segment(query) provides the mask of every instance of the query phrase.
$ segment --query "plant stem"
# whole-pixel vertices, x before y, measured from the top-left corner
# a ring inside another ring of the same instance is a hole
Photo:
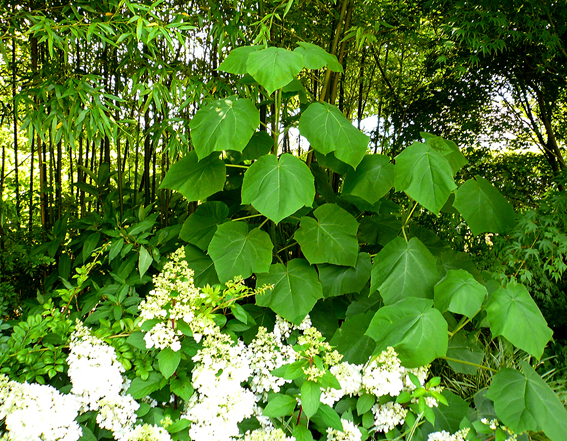
[[[495,369],[474,363],[456,359],[444,356],[440,357],[440,358],[445,360],[447,361],[451,361],[476,367],[479,368],[487,370],[494,373],[498,373],[499,371]]]

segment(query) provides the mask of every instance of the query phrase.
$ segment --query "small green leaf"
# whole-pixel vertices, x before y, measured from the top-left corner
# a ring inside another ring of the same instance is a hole
[[[248,225],[244,222],[236,222],[232,221],[219,225],[209,245],[208,252],[214,263],[219,278],[222,283],[232,279],[236,276],[241,276],[245,279],[251,276],[253,272],[258,273],[265,273],[269,271],[272,258],[272,251],[273,245],[268,234],[257,228],[248,231]]]
[[[335,410],[326,404],[321,403],[318,409],[316,414],[320,417],[323,423],[327,426],[340,431],[344,430],[340,417]]]
[[[323,296],[322,289],[316,270],[303,259],[293,259],[287,263],[287,267],[280,263],[272,265],[269,270],[269,274],[258,274],[257,286],[274,285],[273,289],[269,289],[265,293],[256,295],[256,303],[260,306],[269,307],[275,312],[293,323],[299,324],[312,309],[316,302]]]
[[[249,203],[261,213],[276,223],[294,213],[304,206],[312,206],[315,194],[314,178],[306,164],[298,158],[290,154],[282,154],[279,159],[274,155],[266,155],[257,160],[245,173],[242,188],[242,203],[247,204]]]
[[[320,403],[321,390],[319,386],[316,382],[310,381],[304,381],[301,387],[301,401],[303,410],[308,419],[312,417],[317,411],[319,407]]]
[[[139,254],[138,269],[139,267],[140,278],[141,276],[142,278],[149,268],[153,260],[152,256],[150,254],[143,245],[140,246]]]
[[[171,377],[176,371],[181,359],[181,351],[173,351],[171,348],[167,347],[160,351],[157,357],[160,371],[164,375],[165,379]]]
[[[524,285],[510,282],[506,287],[501,287],[490,296],[486,309],[488,322],[493,336],[501,335],[517,347],[540,359],[546,345],[552,337],[553,332],[548,326],[542,314]]]
[[[447,159],[428,145],[420,143],[414,143],[396,157],[395,170],[395,186],[397,191],[404,191],[412,198],[433,213],[438,214],[448,199],[450,194],[457,186],[453,179],[453,171]]]
[[[413,236],[407,243],[402,237],[397,237],[386,245],[375,257],[371,275],[371,293],[378,289],[386,305],[390,305],[402,299],[409,297],[433,298],[433,288],[439,277],[435,258],[420,240]]]
[[[358,241],[357,237],[358,223],[352,215],[335,204],[324,204],[316,209],[313,213],[316,219],[304,216],[301,220],[301,226],[295,233],[295,238],[300,245],[306,258],[311,264],[326,263],[355,267],[358,256]]]
[[[362,415],[370,410],[375,403],[376,399],[377,398],[373,395],[365,393],[358,398],[356,407],[358,415]]]
[[[136,400],[138,400],[146,397],[153,392],[159,390],[166,384],[167,380],[160,373],[154,372],[150,372],[149,376],[147,380],[143,380],[139,377],[134,378],[131,383],[127,392],[130,395]]]
[[[260,84],[265,88],[270,96],[275,90],[283,87],[293,80],[296,76],[303,68],[303,60],[301,55],[283,48],[270,47],[262,50],[252,52],[248,55],[247,66],[247,72]]]
[[[390,157],[383,155],[366,155],[356,169],[346,173],[345,180],[343,186],[343,194],[348,194],[362,198],[371,204],[373,204],[388,193],[394,184],[394,166],[390,161]]]
[[[331,71],[338,72],[343,72],[343,67],[338,61],[335,55],[330,54],[320,47],[314,44],[305,42],[299,42],[297,48],[293,51],[302,55],[304,66],[309,69],[316,70],[320,69],[326,65]]]
[[[194,276],[195,286],[199,287],[203,287],[208,284],[212,286],[219,283],[218,277],[214,267],[213,260],[197,247],[192,245],[187,245],[185,248],[185,259],[188,263],[189,268],[194,271]]]
[[[196,151],[192,151],[171,166],[160,186],[161,189],[166,188],[180,192],[188,201],[194,201],[203,200],[217,192],[223,189],[226,179],[226,167],[223,161],[219,159],[217,154],[210,155],[199,162]]]
[[[464,270],[454,270],[450,269],[447,274],[434,288],[434,299],[436,308],[442,312],[449,311],[466,316],[471,319],[479,312],[484,301],[488,294],[486,288],[474,279],[470,273]]]
[[[124,244],[124,240],[125,239],[121,238],[119,240],[113,241],[109,251],[109,260],[112,261],[120,252]]]
[[[505,233],[511,230],[515,225],[515,214],[512,206],[490,182],[479,176],[475,176],[475,178],[467,180],[457,191],[455,201],[453,205],[462,215],[469,226],[474,236],[478,235],[484,232]]]
[[[260,122],[259,111],[249,99],[240,99],[235,95],[230,97],[218,100],[211,103],[198,111],[190,122],[191,136],[199,160],[206,158],[214,152],[229,150],[242,151],[252,137]]]
[[[274,394],[270,399],[263,411],[263,415],[269,417],[274,418],[278,418],[290,415],[292,414],[297,404],[296,399],[292,396],[280,394]]]
[[[344,162],[355,168],[359,165],[365,155],[369,141],[369,137],[355,127],[351,123],[338,108],[330,104],[317,102],[311,104],[301,115],[299,123],[299,129],[301,134],[307,138],[313,148],[324,155],[334,152],[334,156],[339,160]]]

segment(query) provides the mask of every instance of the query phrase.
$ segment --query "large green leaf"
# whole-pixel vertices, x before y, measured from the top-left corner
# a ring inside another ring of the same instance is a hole
[[[395,186],[397,191],[404,191],[411,197],[433,213],[438,214],[448,199],[451,193],[457,186],[453,179],[453,171],[447,159],[428,145],[420,143],[414,143],[396,157],[395,170]]]
[[[308,261],[312,264],[327,263],[355,267],[358,256],[358,241],[357,237],[358,223],[355,218],[345,210],[334,204],[324,204],[316,209],[313,213],[316,219],[309,217],[303,217],[299,228],[295,233],[295,238],[300,245],[303,253]]]
[[[488,293],[485,287],[475,280],[473,276],[467,271],[461,269],[459,270],[449,270],[447,274],[434,288],[434,296],[435,306],[442,312],[449,311],[460,314],[465,315],[471,319],[478,313]]]
[[[251,276],[253,272],[258,273],[268,272],[271,262],[273,245],[268,234],[257,228],[248,231],[248,225],[244,222],[228,222],[218,226],[216,231],[209,245],[208,252],[214,263],[219,279],[223,283],[237,276],[241,276],[245,279]]]
[[[517,347],[540,359],[545,346],[551,338],[553,333],[547,324],[542,314],[524,285],[510,282],[506,287],[502,287],[495,291],[490,297],[486,307],[487,317],[493,336],[501,335]]]
[[[342,66],[338,61],[335,55],[330,54],[320,47],[311,43],[303,42],[298,42],[299,46],[293,51],[302,55],[303,59],[303,63],[306,68],[316,70],[320,69],[326,65],[327,65],[329,69],[335,72],[342,72],[343,70]]]
[[[293,259],[287,263],[287,267],[280,263],[271,266],[268,274],[257,274],[257,286],[273,285],[273,289],[269,289],[264,294],[256,295],[256,303],[260,306],[269,307],[275,312],[289,321],[299,324],[303,319],[313,308],[318,299],[323,297],[322,288],[316,271],[305,259]]]
[[[199,162],[196,151],[192,151],[171,166],[164,179],[160,187],[178,191],[189,201],[194,201],[203,200],[215,193],[223,189],[226,179],[226,168],[224,162],[218,158],[218,154],[210,155],[200,161]]]
[[[449,340],[449,344],[446,357],[446,360],[450,366],[455,372],[473,375],[476,373],[484,358],[484,351],[478,346],[477,341],[473,334],[469,335],[463,330],[461,330]]]
[[[447,159],[454,173],[455,173],[469,162],[461,152],[456,144],[452,141],[446,140],[441,137],[422,132],[421,135],[425,140],[427,145],[431,146],[435,150],[437,151]]]
[[[372,338],[365,334],[374,314],[371,310],[365,313],[361,313],[349,318],[342,323],[340,328],[335,333],[329,343],[343,355],[342,361],[355,364],[362,364],[366,363],[376,347],[376,343]]]
[[[446,355],[448,344],[448,325],[440,312],[433,307],[433,300],[418,298],[406,298],[394,304],[380,308],[373,317],[366,334],[374,339],[377,344],[375,353],[379,353],[389,346],[394,347],[403,365],[409,368],[418,367],[430,363],[435,359]]]
[[[244,75],[247,71],[247,66],[248,56],[252,53],[260,49],[262,46],[244,46],[233,49],[226,58],[220,65],[218,68],[218,70],[238,75]]]
[[[266,89],[270,96],[275,90],[283,87],[293,80],[303,68],[303,59],[301,54],[282,48],[269,47],[249,54],[247,64],[247,72],[260,84]]]
[[[523,372],[507,368],[503,369],[495,375],[486,396],[494,401],[496,413],[503,423],[514,431],[518,433],[528,430],[537,431],[542,430],[551,441],[563,441],[567,432],[567,410],[553,391],[528,363],[522,360],[520,364]]]
[[[311,418],[317,411],[319,407],[320,403],[321,391],[319,384],[313,381],[306,381],[301,385],[301,390],[302,408],[307,418]]]
[[[381,214],[379,215],[368,215],[361,217],[360,222],[359,235],[361,242],[374,245],[379,244],[384,246],[397,237],[401,230],[402,226],[402,222],[400,218],[391,214]]]
[[[219,283],[219,281],[212,259],[196,246],[192,245],[187,245],[185,248],[185,259],[188,263],[188,267],[194,271],[194,278],[195,286],[200,287],[207,285],[214,285]]]
[[[369,253],[359,253],[355,267],[333,265],[327,264],[318,264],[319,275],[323,288],[324,297],[334,297],[349,293],[357,293],[362,290],[370,278],[372,263]]]
[[[247,99],[240,99],[235,95],[230,97],[214,101],[198,111],[190,122],[191,136],[199,160],[209,156],[212,152],[228,150],[242,151],[249,141],[260,123],[260,117],[259,112],[253,103]]]
[[[390,191],[394,184],[394,166],[390,161],[390,157],[383,155],[366,155],[355,170],[347,172],[343,187],[343,193],[360,197],[371,204],[376,202]]]
[[[209,201],[197,207],[196,211],[187,218],[179,234],[180,238],[200,248],[201,250],[206,251],[211,240],[216,230],[217,225],[221,224],[226,220],[229,213],[229,209],[223,202],[217,201]]]
[[[369,140],[369,137],[352,125],[352,124],[337,107],[327,103],[320,103],[316,102],[311,104],[302,114],[299,121],[299,129],[301,134],[307,138],[313,148],[317,151],[325,155],[333,152],[336,158],[356,168],[365,156]]]
[[[254,160],[264,155],[268,154],[271,150],[274,144],[273,138],[265,131],[256,131],[242,152],[239,158],[240,161],[250,160]]]
[[[263,156],[250,166],[244,176],[242,187],[242,203],[247,204],[249,203],[262,214],[276,223],[294,213],[304,206],[312,206],[315,194],[314,178],[306,164],[298,158],[286,152],[279,159],[274,155],[267,155]]]
[[[402,299],[409,297],[433,298],[433,289],[439,277],[435,258],[420,240],[413,236],[407,243],[402,237],[397,237],[386,245],[375,257],[371,275],[371,293],[378,289],[386,305],[395,303]]]
[[[475,236],[484,232],[505,233],[512,229],[515,225],[515,214],[512,206],[490,182],[478,175],[474,179],[470,179],[460,186],[456,193],[456,197],[453,206],[460,212]]]

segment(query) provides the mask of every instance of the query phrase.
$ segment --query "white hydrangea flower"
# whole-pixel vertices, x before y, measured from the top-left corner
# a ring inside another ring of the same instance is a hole
[[[135,427],[131,430],[124,436],[123,441],[171,441],[171,437],[168,431],[162,427],[154,425],[144,424]]]
[[[351,396],[360,394],[362,387],[362,366],[343,362],[331,367],[330,371],[335,377],[341,385],[341,389],[326,388],[321,395],[321,402],[330,406],[341,399],[343,396],[347,395]]]
[[[375,418],[373,430],[385,433],[393,429],[396,425],[401,425],[405,422],[405,418],[408,410],[398,403],[388,402],[383,405],[376,404],[371,408]]]
[[[293,441],[296,440],[292,437],[288,437],[282,429],[276,429],[268,430],[261,428],[263,429],[257,429],[251,432],[249,430],[244,436],[243,441]]]
[[[143,336],[146,343],[146,348],[150,349],[154,347],[154,346],[159,349],[164,349],[168,347],[175,351],[181,350],[181,345],[178,337],[183,334],[178,330],[172,329],[172,327],[165,323],[159,322],[149,331]]]
[[[360,441],[362,437],[361,433],[357,426],[352,422],[347,420],[341,419],[343,427],[343,432],[332,428],[331,427],[327,428],[327,441]]]
[[[82,411],[98,410],[98,402],[102,397],[119,395],[123,389],[124,380],[122,374],[125,370],[121,363],[117,360],[115,349],[97,338],[91,335],[88,329],[78,321],[75,332],[71,335],[70,353],[67,359],[69,367],[68,374],[73,385],[71,392],[80,398],[82,402]]]
[[[428,436],[428,441],[466,441],[466,438],[470,429],[466,428],[459,431],[452,435],[448,432],[444,431],[431,433]]]
[[[11,381],[4,375],[0,375],[0,420],[5,419],[5,426],[8,431],[6,440],[33,440],[54,441],[58,440],[77,441],[82,435],[82,430],[75,419],[78,415],[80,404],[75,396],[62,394],[56,389],[48,385],[30,384]]]
[[[115,395],[103,398],[98,402],[99,410],[96,419],[99,427],[112,431],[115,438],[120,440],[124,438],[132,428],[137,418],[135,413],[140,406],[130,395]]]
[[[401,364],[394,349],[391,347],[388,348],[365,364],[362,371],[362,384],[365,391],[378,397],[385,395],[396,396],[400,394],[404,387],[404,369]]]
[[[312,327],[312,323],[309,315],[306,316],[300,324],[301,325],[296,325],[286,320],[282,317],[276,314],[276,322],[274,326],[274,334],[279,340],[283,340],[289,338],[293,330],[297,330],[304,331]]]
[[[279,392],[281,386],[292,381],[273,376],[270,372],[285,364],[292,363],[296,360],[296,354],[292,347],[281,342],[274,333],[269,333],[265,327],[259,327],[257,335],[250,343],[247,348],[247,355],[252,373],[251,379],[249,381],[250,389],[257,395],[259,399],[266,400],[269,391]]]

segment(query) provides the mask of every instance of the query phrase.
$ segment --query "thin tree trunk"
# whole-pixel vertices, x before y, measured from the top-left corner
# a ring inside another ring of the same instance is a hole
[[[13,142],[15,166],[15,181],[16,203],[16,214],[18,218],[18,222],[19,224],[20,206],[19,182],[18,159],[18,108],[16,96],[17,94],[17,75],[16,52],[16,41],[14,36],[12,39],[12,73],[13,87],[12,91],[13,103]]]

